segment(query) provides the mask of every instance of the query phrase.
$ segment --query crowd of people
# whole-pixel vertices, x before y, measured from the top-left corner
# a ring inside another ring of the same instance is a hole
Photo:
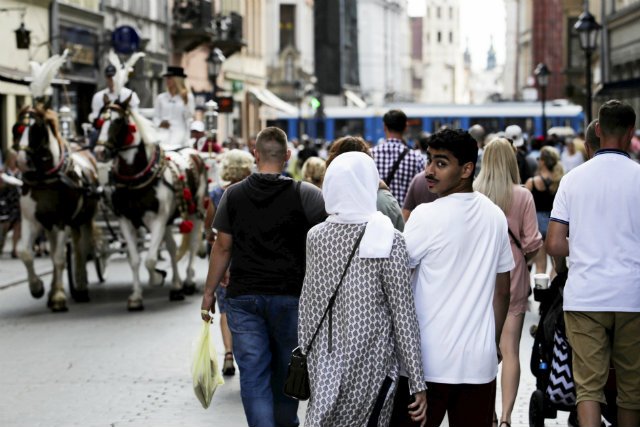
[[[292,350],[307,349],[311,396],[304,424],[308,426],[439,426],[447,413],[450,426],[510,426],[520,378],[520,341],[531,288],[530,270],[546,271],[547,253],[557,261],[570,256],[564,310],[573,359],[580,426],[600,426],[600,404],[607,403],[602,394],[610,362],[616,370],[618,379],[617,426],[640,426],[640,286],[634,254],[640,246],[635,192],[640,166],[627,155],[636,124],[635,114],[629,105],[610,100],[601,107],[599,117],[585,131],[585,140],[572,139],[561,153],[552,141],[526,141],[521,129],[510,126],[505,132],[487,136],[478,126],[470,130],[443,129],[423,139],[417,150],[410,149],[405,140],[406,116],[399,110],[388,111],[383,118],[387,140],[373,148],[359,136],[347,136],[334,141],[325,152],[307,141],[296,150],[282,130],[268,127],[258,134],[253,153],[257,170],[246,178],[219,191],[208,221],[215,236],[201,309],[202,319],[210,322],[220,287],[225,289],[223,306],[233,342],[232,354],[239,368],[242,401],[249,426],[299,426],[298,402],[282,393]],[[245,153],[242,161],[233,149],[225,155],[247,166],[251,160]],[[496,414],[496,388],[499,380],[502,392],[501,412]],[[499,362],[503,364],[501,378],[497,378]],[[576,152],[583,158],[577,165]]]
[[[181,67],[170,67],[165,75],[168,89],[155,100],[154,120],[165,141],[220,154],[221,180],[211,192],[205,223],[211,258],[201,308],[202,319],[210,322],[217,301],[225,350],[223,374],[234,375],[236,363],[240,372],[241,398],[249,426],[299,426],[298,402],[282,393],[292,350],[310,347],[308,357],[311,394],[305,426],[439,426],[447,413],[450,426],[510,427],[521,374],[519,347],[531,289],[530,271],[554,273],[547,256],[570,259],[564,302],[567,335],[572,348],[580,427],[600,426],[600,408],[610,363],[616,369],[618,384],[618,425],[622,427],[640,426],[640,263],[633,258],[640,245],[637,187],[640,167],[629,155],[637,118],[631,107],[614,99],[604,104],[583,135],[561,138],[556,135],[529,139],[517,124],[489,136],[479,124],[467,130],[444,128],[431,135],[421,135],[410,145],[405,138],[408,117],[400,110],[389,110],[383,117],[386,139],[373,147],[359,136],[346,136],[332,142],[290,141],[282,130],[268,126],[243,147],[235,141],[210,141],[202,122],[194,119],[194,102]],[[19,178],[14,149],[5,153],[0,186],[0,251],[8,232],[13,231],[12,257],[20,234]],[[139,102],[134,91],[113,93],[114,66],[105,69],[107,88],[95,94],[92,104],[94,125],[99,130],[100,112],[108,101],[128,99],[133,109]],[[499,380],[502,392],[501,412],[496,414],[496,388]],[[21,134],[22,114],[13,130],[16,148]],[[497,378],[499,362],[503,364],[501,378]]]

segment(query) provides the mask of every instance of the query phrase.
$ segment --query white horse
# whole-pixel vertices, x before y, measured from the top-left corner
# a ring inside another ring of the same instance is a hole
[[[48,299],[48,306],[54,311],[67,311],[66,296],[63,287],[63,273],[65,265],[65,253],[68,227],[72,232],[74,257],[76,266],[75,277],[77,288],[72,290],[72,295],[77,302],[88,302],[86,262],[88,257],[92,252],[92,238],[93,220],[96,212],[99,196],[97,191],[98,185],[96,164],[79,153],[72,153],[67,143],[60,136],[56,113],[39,105],[30,112],[31,123],[22,136],[18,161],[23,171],[23,186],[20,201],[22,219],[19,254],[27,269],[29,286],[32,295],[36,298],[42,297],[44,293],[43,281],[35,274],[33,263],[33,245],[38,234],[44,229],[51,246],[51,256],[54,267],[51,289]]]
[[[120,220],[121,229],[127,243],[130,264],[133,272],[133,291],[128,300],[128,310],[143,310],[142,288],[139,277],[140,255],[137,245],[137,229],[143,225],[151,234],[148,252],[145,262],[151,285],[160,285],[165,277],[156,267],[160,246],[164,240],[169,253],[173,275],[169,300],[182,300],[185,294],[192,294],[195,290],[193,260],[199,246],[200,233],[202,228],[204,203],[207,196],[207,171],[204,163],[195,150],[185,149],[166,153],[158,144],[153,126],[148,120],[129,108],[128,100],[108,104],[101,115],[101,128],[96,151],[103,159],[114,157],[112,173],[114,188],[112,195],[112,205]],[[182,218],[180,229],[190,248],[184,285],[179,275],[176,256],[177,248],[170,225],[178,216]]]

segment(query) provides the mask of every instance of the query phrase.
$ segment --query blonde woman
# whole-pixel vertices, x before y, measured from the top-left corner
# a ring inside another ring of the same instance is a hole
[[[541,149],[537,159],[538,165],[538,174],[526,181],[525,186],[532,193],[536,209],[539,230],[544,241],[546,237],[550,215],[555,197],[559,184],[564,172],[560,159],[560,154],[556,149],[550,146],[546,146]],[[536,272],[541,273],[546,273],[547,265],[547,255],[543,246],[538,253],[535,260]]]
[[[195,102],[194,97],[188,88],[185,81],[186,75],[182,67],[169,66],[164,76],[167,91],[158,95],[155,102],[154,122],[160,129],[159,135],[162,139],[161,142],[166,144],[182,146],[187,146],[189,141],[190,133],[190,123],[193,118],[195,111]]]
[[[497,138],[486,145],[483,154],[482,165],[480,173],[474,182],[474,189],[484,194],[496,204],[506,214],[510,235],[510,240],[515,266],[511,273],[510,299],[509,310],[502,332],[499,345],[503,358],[501,381],[502,397],[502,410],[499,427],[510,427],[511,419],[519,384],[520,373],[519,346],[527,304],[530,281],[527,265],[542,245],[542,238],[538,229],[534,201],[531,193],[519,185],[520,180],[515,151],[509,141],[503,138]]]
[[[312,156],[305,161],[301,169],[302,179],[303,180],[312,184],[321,189],[326,169],[326,161],[319,157]]]
[[[226,188],[233,184],[241,181],[252,173],[254,169],[254,159],[252,155],[242,150],[234,149],[225,153],[221,163],[221,179],[228,184],[223,186],[214,188],[210,193],[210,203],[208,204],[205,221],[206,240],[211,247],[215,241],[217,232],[212,227],[213,220],[215,215],[216,209]],[[228,324],[226,312],[226,281],[222,285],[217,287],[215,295],[220,313],[220,324],[224,347],[225,347],[225,356],[222,371],[223,375],[235,375],[235,370],[233,354],[232,336]]]

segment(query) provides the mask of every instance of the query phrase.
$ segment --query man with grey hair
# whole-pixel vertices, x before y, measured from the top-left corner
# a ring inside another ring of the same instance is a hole
[[[209,312],[215,302],[215,290],[228,268],[233,254],[226,297],[228,323],[232,334],[234,353],[240,372],[240,384],[241,396],[248,425],[252,427],[295,427],[300,424],[297,415],[298,401],[284,395],[284,382],[291,353],[297,345],[298,303],[305,272],[305,249],[307,231],[326,217],[322,195],[319,189],[309,183],[296,181],[282,176],[283,167],[290,156],[286,134],[278,128],[268,127],[258,134],[254,154],[258,171],[226,190],[217,208],[213,224],[218,233],[212,252],[200,314],[205,322],[211,319]]]

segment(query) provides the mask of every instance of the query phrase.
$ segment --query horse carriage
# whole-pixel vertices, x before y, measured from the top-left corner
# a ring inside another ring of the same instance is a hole
[[[19,159],[24,171],[24,184],[21,200],[21,209],[23,217],[20,256],[26,266],[31,294],[36,298],[44,296],[44,285],[33,269],[33,240],[43,228],[50,242],[54,271],[47,304],[52,311],[67,311],[62,275],[66,263],[71,296],[78,302],[89,301],[86,264],[90,259],[94,262],[99,280],[104,282],[106,263],[112,254],[126,252],[133,272],[133,290],[126,307],[132,311],[143,310],[142,289],[139,276],[140,252],[146,248],[145,265],[148,271],[150,285],[161,285],[168,274],[156,268],[160,248],[163,243],[168,251],[172,272],[169,300],[176,301],[195,291],[193,259],[200,246],[202,225],[207,198],[207,167],[198,153],[190,149],[166,150],[158,144],[152,123],[128,107],[129,100],[106,101],[98,120],[100,125],[96,157],[106,163],[97,163],[93,155],[84,148],[76,148],[62,135],[68,127],[46,103],[46,94],[51,80],[65,59],[65,54],[54,56],[42,65],[34,64],[31,88],[35,102],[30,112],[30,122],[21,139]],[[119,69],[115,77],[116,93],[123,87],[133,63],[120,64],[117,56],[112,55],[109,60]],[[175,218],[181,219],[178,229],[183,235],[183,245],[178,249],[171,225]],[[177,259],[186,253],[189,257],[184,283],[178,271]],[[141,236],[141,229],[148,231]]]

